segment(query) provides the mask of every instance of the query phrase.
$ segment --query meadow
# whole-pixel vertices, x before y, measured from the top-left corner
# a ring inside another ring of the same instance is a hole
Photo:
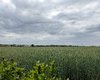
[[[19,66],[27,69],[28,70],[32,69],[32,68],[37,61],[44,62],[44,63],[48,63],[54,59],[57,64],[58,76],[59,76],[63,79],[61,80],[66,80],[68,78],[71,80],[100,80],[100,47],[0,47],[0,59],[4,58],[9,59],[13,59],[17,62]]]

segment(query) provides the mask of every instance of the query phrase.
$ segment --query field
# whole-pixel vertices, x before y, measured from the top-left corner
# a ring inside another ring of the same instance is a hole
[[[99,80],[100,74],[100,47],[0,47],[0,59],[5,58],[10,59],[14,59],[17,63],[18,61],[19,66],[26,68],[28,70],[29,70],[33,67],[34,63],[36,63],[38,60],[42,62],[47,63],[52,60],[55,60],[57,62],[58,76],[61,76],[63,79],[64,80],[67,78],[70,78],[70,80]]]

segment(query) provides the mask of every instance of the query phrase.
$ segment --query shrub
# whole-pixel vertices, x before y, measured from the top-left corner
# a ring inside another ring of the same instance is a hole
[[[12,60],[9,61],[5,59],[3,59],[3,60],[0,64],[0,80],[60,80],[60,78],[57,78],[57,74],[56,63],[53,61],[48,64],[41,63],[38,61],[34,67],[33,68],[33,69],[28,72],[25,72],[25,69],[23,68],[18,67],[16,62],[15,62]]]
[[[0,80],[19,80],[23,79],[25,75],[25,71],[24,68],[17,67],[17,63],[13,61],[14,60],[9,61],[5,59],[3,59],[3,60],[0,64]]]
[[[30,71],[28,75],[29,75],[29,77],[25,79],[28,80],[58,80],[57,75],[56,77],[57,71],[56,66],[54,61],[53,61],[48,65],[49,64],[40,63],[39,60],[36,64],[36,66],[34,66],[33,70]]]

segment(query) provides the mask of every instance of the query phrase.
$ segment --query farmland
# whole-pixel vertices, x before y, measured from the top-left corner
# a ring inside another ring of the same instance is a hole
[[[27,68],[25,69],[29,70],[34,66],[34,62],[35,63],[38,61],[42,62],[47,63],[53,60],[57,63],[58,76],[61,76],[63,80],[67,78],[70,78],[70,80],[95,80],[100,77],[100,47],[0,47],[0,59],[4,58],[9,59],[14,59],[17,63],[18,61],[19,66],[22,67]]]

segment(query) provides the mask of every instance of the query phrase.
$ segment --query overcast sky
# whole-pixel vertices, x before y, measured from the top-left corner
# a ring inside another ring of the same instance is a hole
[[[11,44],[15,43],[18,44],[59,44],[84,45],[100,45],[100,0],[0,0],[0,43]]]

